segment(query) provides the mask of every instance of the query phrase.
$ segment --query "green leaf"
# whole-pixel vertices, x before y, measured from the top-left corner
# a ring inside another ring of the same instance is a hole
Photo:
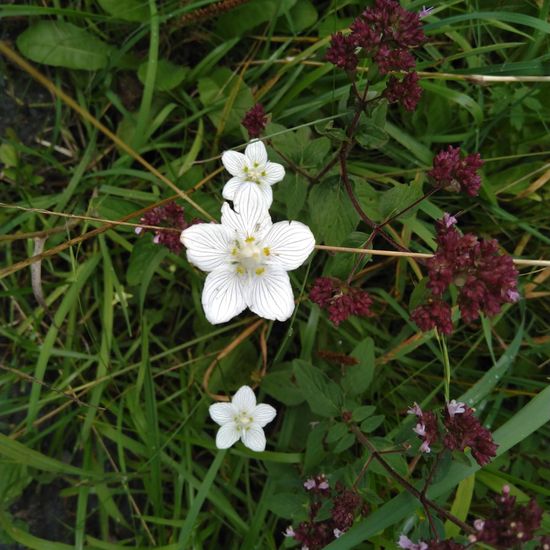
[[[495,386],[512,365],[519,350],[523,337],[523,324],[521,324],[514,338],[510,344],[494,366],[488,370],[474,386],[461,396],[459,400],[464,402],[470,406],[473,407],[492,391]]]
[[[6,168],[15,167],[18,165],[18,154],[16,148],[12,145],[7,143],[3,143],[5,144],[0,145],[0,162],[4,164]]]
[[[98,0],[99,5],[104,10],[114,17],[128,21],[135,22],[144,22],[148,21],[150,13],[149,8],[146,1],[140,0]]]
[[[342,396],[341,391],[337,384],[331,380],[318,368],[302,360],[293,360],[294,372],[299,386],[312,411],[316,414],[325,417],[335,417],[339,415],[342,401]]]
[[[369,433],[373,431],[377,428],[383,423],[385,416],[383,415],[375,415],[368,418],[362,422],[360,427],[361,431],[365,433]]]
[[[389,138],[386,128],[387,102],[384,101],[376,106],[367,118],[365,114],[362,114],[356,136],[357,141],[364,149],[377,149],[383,147],[387,142]]]
[[[456,493],[451,509],[451,513],[456,517],[465,522],[469,512],[475,484],[475,473],[459,482]],[[445,523],[445,534],[448,539],[459,535],[460,529],[457,525],[447,520]]]
[[[394,187],[382,193],[379,204],[383,218],[387,218],[402,210],[422,197],[422,181],[416,181],[409,184],[398,184]],[[418,205],[398,217],[402,219],[409,217],[417,210],[419,205]]]
[[[342,437],[338,442],[332,451],[336,454],[338,454],[346,450],[352,446],[355,442],[355,435],[351,433],[348,433]]]
[[[199,97],[202,104],[209,109],[208,116],[216,128],[223,126],[226,132],[230,132],[240,128],[240,123],[245,114],[255,103],[251,92],[240,76],[234,73],[229,68],[220,68],[211,72],[208,77],[201,78],[198,83]],[[229,101],[234,102],[228,112],[224,108]]]
[[[331,427],[328,431],[326,439],[326,443],[333,443],[337,441],[347,434],[349,430],[347,425],[342,422],[338,422]]]
[[[307,197],[308,189],[308,181],[299,174],[291,173],[286,175],[283,181],[277,184],[278,193],[274,194],[276,199],[283,200],[286,206],[286,212],[289,219],[297,219],[304,206]]]
[[[346,367],[345,373],[342,379],[342,387],[349,395],[359,395],[367,390],[372,380],[374,373],[375,365],[374,342],[372,338],[368,337],[355,347],[351,354],[351,356],[359,360],[359,364]]]
[[[284,404],[290,406],[296,406],[304,401],[304,397],[303,393],[292,380],[294,374],[290,366],[267,373],[267,374],[262,380],[262,390]]]
[[[326,242],[333,245],[339,245],[355,228],[360,219],[344,189],[334,177],[326,181],[313,186],[309,194],[308,203],[310,210],[312,229],[318,242]]]
[[[417,307],[427,302],[427,300],[430,294],[427,288],[427,284],[430,278],[426,277],[423,277],[416,285],[410,296],[409,303],[409,311],[413,310]]]
[[[279,517],[291,520],[301,518],[304,514],[305,509],[308,502],[308,498],[306,494],[299,494],[288,492],[282,492],[270,496],[269,501],[267,505],[270,511]]]
[[[352,413],[352,420],[355,422],[360,422],[364,420],[371,415],[376,409],[376,407],[372,405],[365,406],[361,406],[355,409]]]
[[[168,91],[178,86],[185,78],[189,71],[187,67],[178,66],[165,59],[160,59],[158,62],[154,88],[159,91]],[[137,73],[140,81],[145,84],[148,65],[147,61],[140,65]]]
[[[61,21],[48,21],[44,20],[33,24],[17,37],[17,46],[23,55],[35,62],[53,66],[85,70],[98,70],[107,67],[112,47],[94,35],[75,25]]]

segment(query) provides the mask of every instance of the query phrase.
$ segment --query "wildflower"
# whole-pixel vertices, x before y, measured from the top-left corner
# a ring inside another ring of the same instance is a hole
[[[353,39],[350,35],[344,35],[341,33],[334,33],[331,38],[330,46],[326,53],[325,59],[348,72],[354,72],[358,63],[358,58],[355,52],[356,48]]]
[[[417,307],[411,314],[411,319],[421,330],[425,332],[435,328],[442,334],[448,335],[452,333],[453,329],[451,311],[451,307],[444,301],[437,299],[431,299],[428,303]]]
[[[147,212],[140,219],[140,224],[154,226],[162,226],[171,229],[183,230],[189,227],[193,222],[190,223],[185,220],[183,208],[174,202],[170,202],[163,206],[158,206]],[[153,243],[157,244],[161,244],[165,246],[172,252],[177,254],[181,251],[182,247],[179,237],[179,233],[175,231],[156,229],[154,233]],[[139,236],[142,232],[151,230],[139,226],[134,229]]]
[[[407,414],[413,414],[417,416],[418,422],[413,430],[423,441],[420,447],[420,451],[426,453],[430,453],[431,449],[430,445],[438,440],[439,436],[439,431],[437,422],[437,418],[434,412],[424,412],[416,402],[412,407],[408,409]]]
[[[260,140],[253,140],[247,146],[244,154],[236,151],[225,151],[222,155],[222,162],[227,171],[233,176],[225,185],[222,192],[224,198],[236,202],[240,193],[244,189],[252,188],[256,191],[260,191],[259,195],[263,197],[267,208],[271,207],[273,196],[271,186],[280,181],[284,178],[285,172],[283,165],[268,161],[266,148]]]
[[[401,80],[393,76],[390,77],[388,81],[387,86],[383,94],[390,103],[401,103],[406,110],[411,111],[415,110],[422,93],[422,88],[418,85],[419,78],[417,72],[408,72]]]
[[[433,159],[433,168],[427,174],[433,178],[437,185],[447,190],[457,192],[462,191],[471,196],[477,196],[481,183],[481,178],[477,171],[483,166],[483,161],[478,153],[465,156],[461,158],[461,148],[449,146],[447,150],[440,151]]]
[[[470,542],[483,542],[501,548],[523,547],[523,544],[533,539],[535,535],[535,531],[540,527],[543,511],[534,499],[524,506],[516,505],[516,498],[510,494],[510,487],[505,485],[502,490],[502,495],[495,498],[496,507],[492,510],[492,516],[483,521],[477,521],[473,524],[478,532],[470,537]]]
[[[242,120],[241,123],[248,132],[250,139],[258,138],[263,132],[267,123],[267,117],[263,105],[259,103],[251,108],[245,115]]]
[[[353,525],[358,509],[362,504],[362,499],[358,494],[348,489],[340,488],[341,492],[333,499],[333,507],[331,511],[331,517],[338,530],[342,533],[349,529]]]
[[[423,6],[421,10],[419,11],[418,15],[420,19],[422,19],[431,15],[433,11],[434,8],[432,7],[427,7]]]
[[[187,260],[200,269],[209,273],[206,279],[202,295],[202,303],[206,317],[212,324],[225,323],[248,307],[262,318],[284,321],[290,317],[294,310],[294,299],[287,271],[295,270],[305,261],[314,248],[315,242],[313,234],[307,226],[297,221],[284,221],[273,224],[264,202],[248,188],[240,194],[241,198],[234,211],[226,202],[222,207],[221,224],[202,224],[193,226],[182,232],[181,240],[187,249]]]
[[[370,309],[373,302],[369,293],[358,288],[350,286],[337,278],[325,277],[321,277],[316,279],[310,292],[310,298],[312,301],[328,311],[330,320],[337,326],[351,315],[355,315],[361,317],[369,317],[374,315]]]
[[[292,526],[288,526],[286,530],[283,533],[284,536],[288,538],[293,538],[295,537],[295,533],[293,528]]]
[[[494,441],[491,432],[481,424],[479,420],[474,415],[474,410],[463,403],[451,401],[444,410],[444,424],[448,433],[444,438],[443,442],[448,449],[464,451],[468,447],[470,448],[473,456],[480,466],[487,465],[496,454],[496,450],[498,446]]]
[[[242,386],[233,397],[230,403],[217,403],[209,406],[209,414],[214,421],[221,426],[216,434],[216,447],[220,449],[227,449],[240,439],[245,446],[256,452],[265,451],[266,440],[263,428],[276,417],[276,408],[266,404],[256,404],[256,396],[249,386]]]
[[[312,478],[308,478],[303,484],[305,489],[314,493],[319,494],[327,494],[330,488],[329,482],[324,474],[320,474]]]
[[[398,546],[403,549],[410,550],[427,550],[428,548],[427,543],[420,541],[417,543],[413,543],[406,535],[401,535],[398,542]]]
[[[419,540],[418,543],[413,543],[409,538],[402,534],[398,542],[399,547],[404,549],[411,550],[457,550],[467,548],[461,544],[451,541],[453,540],[435,541],[424,542]]]
[[[480,240],[473,234],[461,235],[454,226],[454,218],[448,215],[437,223],[437,239],[438,247],[434,256],[427,261],[429,281],[428,286],[435,296],[441,296],[452,282],[459,288],[458,304],[464,321],[471,322],[476,319],[481,311],[490,316],[498,314],[503,303],[512,303],[518,299],[517,284],[518,273],[510,256],[499,254],[498,242],[494,240]],[[437,318],[443,318],[440,311]]]

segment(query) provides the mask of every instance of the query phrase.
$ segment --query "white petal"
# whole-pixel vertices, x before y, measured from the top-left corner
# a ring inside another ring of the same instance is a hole
[[[225,199],[233,201],[234,200],[234,196],[241,186],[249,184],[249,183],[239,177],[233,177],[226,183],[222,190],[222,194]]]
[[[249,162],[249,166],[254,166],[254,162],[258,166],[264,166],[268,161],[267,152],[265,146],[262,141],[258,140],[254,140],[248,144],[245,150],[245,155]]]
[[[235,410],[230,403],[215,403],[209,407],[209,412],[210,416],[217,424],[222,425],[227,424],[233,421],[235,414]]]
[[[202,295],[202,303],[207,320],[213,324],[225,323],[243,311],[246,307],[246,303],[243,288],[243,283],[242,276],[238,275],[235,269],[229,266],[224,266],[215,270],[208,275],[206,279]]]
[[[284,221],[273,224],[268,232],[262,241],[262,246],[269,248],[270,255],[269,259],[287,271],[295,269],[302,265],[313,250],[315,245],[315,239],[309,227],[302,223],[297,221]]]
[[[241,199],[240,195],[242,192],[250,194],[254,194],[258,195],[258,200],[264,203],[265,208],[269,209],[273,201],[273,192],[271,188],[268,184],[262,183],[259,184],[254,182],[247,181],[240,184],[236,190],[233,198],[232,199],[237,208],[239,208],[240,202],[246,199]]]
[[[253,391],[250,387],[245,385],[240,388],[235,394],[232,399],[232,405],[236,411],[241,412],[247,412],[248,414],[252,414],[256,407],[256,399],[255,395]]]
[[[200,269],[209,272],[227,263],[233,244],[232,234],[231,231],[219,224],[196,224],[182,231],[180,238],[181,242],[186,248],[187,257],[188,261]]]
[[[262,237],[272,224],[268,209],[263,198],[252,185],[247,185],[242,187],[238,194],[238,199],[234,204],[234,210],[226,202],[222,207],[222,212],[221,223],[225,226],[237,232],[240,238],[245,239],[250,236],[254,236],[258,239]]]
[[[270,162],[268,162],[265,168],[266,175],[261,178],[266,184],[272,185],[280,181],[284,178],[285,174],[285,169],[281,164]]]
[[[242,433],[241,438],[244,445],[252,450],[257,452],[261,452],[265,450],[266,444],[266,440],[264,432],[262,428],[258,425],[252,424],[249,428]]]
[[[263,428],[263,427],[274,419],[277,413],[275,408],[270,405],[266,404],[260,404],[256,406],[253,415],[254,423],[258,425]]]
[[[248,307],[256,314],[266,319],[284,321],[288,319],[292,314],[294,310],[294,300],[289,278],[287,273],[282,268],[275,266],[268,266],[263,274],[251,278],[246,298]]]
[[[227,171],[233,176],[242,176],[244,172],[244,168],[246,165],[246,159],[245,155],[239,152],[233,151],[225,151],[222,155],[222,162]]]
[[[227,424],[220,427],[217,433],[216,438],[216,447],[219,449],[226,449],[232,446],[239,438],[241,434],[234,422]]]

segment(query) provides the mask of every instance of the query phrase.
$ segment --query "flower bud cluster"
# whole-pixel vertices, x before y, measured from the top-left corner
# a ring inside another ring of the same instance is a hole
[[[352,315],[363,317],[369,317],[374,315],[370,309],[373,302],[369,293],[358,288],[349,286],[339,279],[330,277],[320,277],[315,280],[310,292],[310,299],[324,309],[328,311],[330,320],[337,326]]]
[[[262,104],[258,103],[252,107],[249,111],[246,112],[241,122],[243,126],[247,131],[251,140],[260,136],[263,132],[267,123],[267,116]]]
[[[495,455],[498,445],[494,442],[491,432],[481,424],[478,418],[474,416],[474,410],[463,403],[453,400],[447,404],[444,410],[442,422],[443,426],[443,436],[441,432],[437,416],[433,411],[424,412],[416,402],[408,411],[408,414],[413,414],[417,416],[418,422],[412,430],[418,435],[422,441],[420,448],[421,452],[427,453],[431,452],[431,444],[442,443],[444,447],[452,451],[456,450],[464,452],[467,448],[471,449],[472,455],[480,466],[487,465]]]
[[[509,486],[505,485],[502,490],[502,495],[495,497],[495,506],[492,510],[490,517],[485,520],[477,520],[473,523],[478,533],[470,537],[471,542],[483,542],[499,548],[505,548],[522,547],[524,543],[533,539],[541,524],[543,511],[533,498],[528,504],[522,506],[516,504],[516,497],[511,495]]]
[[[289,526],[284,533],[285,537],[290,537],[301,543],[303,548],[310,550],[320,550],[347,531],[353,524],[357,516],[368,514],[368,509],[360,495],[338,483],[332,489],[326,477],[322,474],[308,479],[304,483],[304,488],[310,496],[310,501],[307,521],[303,521],[295,528]],[[330,518],[319,520],[318,516],[321,509],[327,501],[331,503]]]
[[[163,206],[159,206],[147,212],[140,220],[140,224],[154,226],[159,226],[179,230],[179,232],[159,229],[154,230],[143,227],[136,227],[135,231],[138,235],[147,231],[154,231],[153,243],[157,244],[161,244],[165,246],[173,253],[178,254],[183,247],[180,241],[180,232],[193,224],[198,223],[195,219],[191,222],[187,222],[184,215],[184,209],[173,201]]]
[[[385,75],[391,72],[405,72],[405,77],[390,76],[384,95],[390,103],[401,102],[409,112],[415,109],[421,95],[421,89],[418,83],[418,76],[414,71],[416,62],[411,50],[420,46],[425,42],[426,38],[422,28],[420,14],[406,10],[395,0],[375,0],[374,5],[366,9],[352,24],[350,34],[337,33],[332,36],[331,43],[326,55],[328,61],[350,73],[354,73],[359,61],[359,54],[370,59],[376,64],[381,75]]]
[[[510,256],[500,254],[497,240],[479,240],[477,236],[470,233],[461,235],[455,227],[456,219],[446,213],[442,220],[436,222],[438,247],[433,257],[427,261],[429,282],[427,286],[433,294],[428,303],[420,306],[413,311],[411,316],[422,331],[436,327],[444,334],[450,334],[452,330],[450,308],[443,303],[442,296],[452,283],[458,290],[458,304],[462,319],[469,324],[478,318],[481,312],[490,317],[499,313],[503,304],[516,302],[519,298],[517,287],[518,272]]]
[[[481,178],[477,172],[483,165],[483,161],[478,153],[468,155],[462,158],[460,148],[449,146],[447,150],[440,151],[433,159],[433,168],[427,173],[435,181],[436,185],[450,191],[459,192],[461,191],[472,197],[478,194],[481,183]]]

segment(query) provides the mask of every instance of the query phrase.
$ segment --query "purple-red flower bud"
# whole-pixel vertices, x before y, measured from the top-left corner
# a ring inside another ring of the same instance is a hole
[[[248,132],[250,139],[258,138],[263,132],[267,123],[267,117],[262,104],[258,103],[251,108],[245,115],[242,120],[241,123]]]

